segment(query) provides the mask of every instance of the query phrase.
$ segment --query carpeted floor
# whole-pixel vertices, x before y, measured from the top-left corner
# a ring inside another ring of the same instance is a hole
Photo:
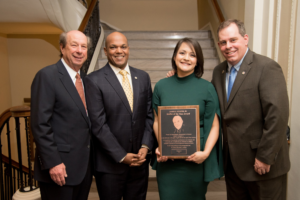
[[[208,191],[206,195],[206,200],[226,200],[226,187],[224,178],[220,179],[222,180],[216,180],[210,183],[208,187]],[[149,178],[148,190],[147,195],[147,200],[159,200],[158,188],[157,185],[156,178]],[[99,200],[98,194],[97,192],[96,185],[95,181],[93,181],[90,192],[88,200]]]

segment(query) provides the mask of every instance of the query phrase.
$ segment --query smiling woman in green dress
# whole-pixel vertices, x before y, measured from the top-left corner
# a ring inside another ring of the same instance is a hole
[[[155,86],[153,96],[153,107],[155,114],[155,119],[153,127],[157,139],[158,137],[158,127],[157,106],[164,106],[193,105],[199,105],[200,109],[200,146],[201,150],[196,152],[184,160],[171,160],[165,156],[161,156],[157,147],[156,149],[156,159],[153,165],[153,169],[157,170],[157,179],[159,190],[160,200],[183,200],[187,199],[200,200],[205,200],[205,195],[207,191],[207,187],[209,182],[215,179],[223,176],[222,144],[221,140],[220,121],[220,114],[218,98],[215,89],[211,83],[201,78],[203,74],[203,56],[201,47],[197,41],[189,38],[180,39],[175,48],[172,59],[172,65],[173,69],[176,73],[174,76],[160,80]]]

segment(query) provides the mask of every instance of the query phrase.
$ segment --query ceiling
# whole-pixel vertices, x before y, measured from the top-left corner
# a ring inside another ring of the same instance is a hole
[[[19,22],[26,23],[51,23],[44,9],[40,0],[0,0],[0,22],[11,22],[15,23]]]
[[[78,23],[80,24],[87,9],[80,3],[76,0],[0,0],[0,34],[6,34],[4,35],[13,34],[60,34],[63,30],[68,29],[72,30],[79,26]]]

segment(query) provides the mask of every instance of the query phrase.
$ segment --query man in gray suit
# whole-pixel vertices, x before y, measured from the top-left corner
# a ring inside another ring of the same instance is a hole
[[[288,98],[285,80],[280,66],[274,61],[269,58],[252,52],[248,47],[248,36],[245,32],[244,24],[237,20],[228,20],[220,24],[218,29],[219,47],[226,60],[214,69],[212,82],[216,89],[219,98],[222,117],[222,125],[224,141],[223,149],[224,151],[224,167],[227,190],[227,199],[232,200],[260,200],[264,199],[281,200],[286,199],[286,185],[287,173],[290,168],[288,146],[285,133],[287,126],[289,114]]]

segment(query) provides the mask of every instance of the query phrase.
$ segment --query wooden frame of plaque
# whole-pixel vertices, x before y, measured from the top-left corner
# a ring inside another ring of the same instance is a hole
[[[199,109],[199,105],[192,105],[190,106],[158,106],[158,139],[159,149],[162,156],[167,156],[172,159],[185,159],[197,151],[200,151],[200,140]]]

